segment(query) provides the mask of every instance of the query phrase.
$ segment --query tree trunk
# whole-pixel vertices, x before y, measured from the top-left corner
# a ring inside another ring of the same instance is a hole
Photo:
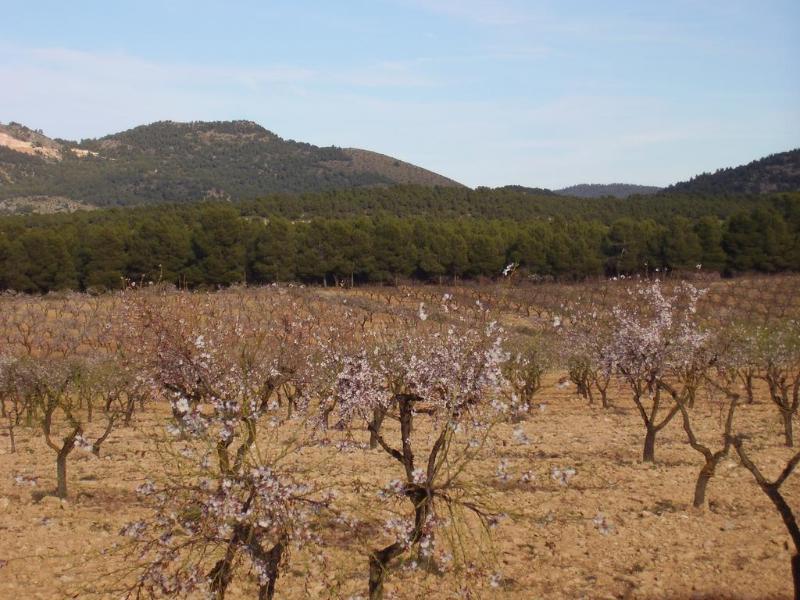
[[[373,417],[370,426],[370,449],[375,449],[378,445],[378,438],[383,421],[386,413],[386,409],[382,407],[376,407],[373,411]]]
[[[279,575],[280,564],[285,548],[284,543],[279,542],[267,553],[269,574],[267,584],[260,586],[259,593],[259,600],[273,600],[274,596],[276,583]]]
[[[212,595],[213,600],[224,600],[227,588],[232,578],[232,563],[235,557],[235,545],[237,538],[234,533],[234,537],[228,544],[225,556],[217,562],[208,575],[207,578]]]
[[[332,411],[333,410],[325,409],[322,416],[323,428],[324,431],[328,431],[330,427],[330,415]]]
[[[57,456],[57,488],[56,493],[59,498],[64,499],[67,497],[66,463],[69,450],[62,449]]]
[[[648,426],[644,444],[643,457],[643,462],[655,463],[655,444],[657,431],[653,426]]]
[[[130,426],[133,413],[135,409],[135,397],[129,397],[128,400],[124,417],[124,423],[125,427]]]
[[[712,460],[707,462],[701,470],[699,474],[696,482],[693,503],[693,508],[702,508],[705,504],[705,498],[707,486],[709,482],[714,475],[717,463],[717,459]]]
[[[796,554],[791,558],[792,571],[794,586],[794,596],[795,600],[800,600],[800,554]]]
[[[10,451],[12,454],[16,452],[16,448],[14,432],[14,424],[10,413],[9,411],[8,418],[8,428],[10,440]]]
[[[383,596],[383,585],[389,563],[394,559],[406,551],[407,547],[398,542],[396,542],[380,550],[372,553],[369,560],[369,600],[381,600]],[[418,489],[408,499],[414,504],[415,518],[414,529],[410,539],[409,548],[419,541],[431,510],[431,497],[426,490]]]
[[[793,447],[793,413],[789,411],[782,410],[782,414],[784,425],[785,443],[786,447]]]
[[[403,552],[403,546],[398,542],[395,543],[379,551],[373,553],[369,559],[369,600],[381,600],[383,597],[383,584],[385,579],[386,567],[391,560]]]
[[[693,408],[695,403],[696,394],[694,388],[690,388],[687,393],[686,404],[687,408]]]

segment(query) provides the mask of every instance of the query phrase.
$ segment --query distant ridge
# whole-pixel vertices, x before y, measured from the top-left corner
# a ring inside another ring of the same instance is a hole
[[[614,183],[616,184],[581,184],[575,185],[558,190],[554,192],[560,195],[577,197],[582,198],[597,198],[608,197],[625,198],[635,195],[650,195],[658,192],[662,189],[654,186]]]
[[[545,188],[537,188],[518,185],[507,185],[493,189],[496,190],[518,193],[522,193],[534,196],[556,196],[557,193]],[[476,188],[479,189],[490,189],[488,188]]]
[[[773,154],[738,167],[718,169],[715,173],[703,173],[685,182],[676,183],[663,191],[666,193],[700,194],[707,195],[726,195],[757,194],[800,191],[800,148],[785,152]]]
[[[50,138],[18,123],[0,124],[0,201],[10,202],[17,199],[28,203],[51,197],[91,206],[107,206],[199,201],[205,199],[249,199],[272,193],[309,193],[338,189],[409,184],[427,186],[461,187],[460,183],[428,170],[382,154],[356,148],[321,147],[282,138],[251,121],[187,122],[161,121],[103,137],[79,142]]]

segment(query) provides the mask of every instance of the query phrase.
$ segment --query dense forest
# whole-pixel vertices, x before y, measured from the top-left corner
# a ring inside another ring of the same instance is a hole
[[[624,216],[639,219],[650,218],[660,221],[676,216],[694,218],[709,215],[725,218],[737,211],[759,206],[768,207],[774,205],[774,196],[746,196],[700,195],[640,196],[627,199],[613,198],[586,199],[561,196],[553,192],[516,186],[471,189],[446,187],[398,186],[391,188],[377,188],[338,190],[314,194],[277,194],[239,203],[245,215],[266,217],[277,215],[293,220],[316,218],[342,218],[369,215],[389,214],[403,218],[419,216],[442,218],[461,218],[527,220],[556,218],[596,220],[609,223]]]
[[[237,203],[218,202],[76,212],[71,214],[14,216],[0,218],[0,289],[43,292],[65,289],[118,289],[125,279],[163,280],[190,287],[294,281],[317,284],[390,282],[410,278],[425,282],[457,278],[499,277],[506,264],[517,263],[523,276],[568,279],[663,270],[710,270],[728,274],[747,271],[773,272],[800,269],[800,194],[730,198],[675,197],[657,202],[645,197],[622,201],[535,197],[510,190],[494,196],[489,191],[429,190],[413,187],[388,190],[355,191],[293,197],[274,196],[257,201]]]

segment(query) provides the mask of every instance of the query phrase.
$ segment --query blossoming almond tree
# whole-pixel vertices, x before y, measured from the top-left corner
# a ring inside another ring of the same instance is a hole
[[[154,518],[129,523],[121,532],[133,541],[139,563],[134,584],[127,591],[127,597],[182,597],[198,591],[221,600],[235,577],[255,576],[258,599],[273,598],[280,570],[286,565],[290,549],[316,539],[311,525],[329,499],[304,480],[300,471],[285,464],[302,443],[302,428],[283,428],[276,413],[278,389],[298,372],[285,358],[293,355],[305,322],[298,314],[301,309],[286,298],[269,298],[272,315],[256,321],[246,315],[265,314],[256,308],[241,312],[230,297],[209,302],[204,295],[161,296],[144,294],[128,298],[133,334],[138,331],[137,343],[146,343],[153,360],[146,366],[155,393],[169,401],[174,417],[168,449],[172,458],[166,465],[168,470],[163,484],[145,483],[138,491],[154,503]],[[299,406],[294,418],[299,418],[306,407]]]
[[[656,434],[667,426],[680,410],[680,402],[671,401],[669,407],[659,422],[659,416],[665,407],[663,391],[668,390],[667,382],[695,359],[695,350],[705,344],[706,336],[699,327],[696,312],[700,291],[689,283],[678,284],[673,291],[665,293],[661,283],[657,281],[630,288],[626,302],[617,305],[612,309],[613,336],[605,353],[606,360],[605,371],[618,373],[631,389],[632,396],[646,429],[643,453],[643,462],[655,462]],[[678,393],[682,402],[689,402],[694,388],[685,384]]]
[[[381,496],[387,500],[405,498],[412,513],[410,520],[392,518],[384,524],[392,539],[388,545],[371,550],[369,561],[369,595],[371,599],[381,598],[386,575],[394,560],[415,547],[423,559],[433,559],[436,549],[436,531],[465,508],[487,525],[495,518],[485,511],[464,486],[465,470],[478,451],[494,420],[504,415],[505,407],[498,395],[503,383],[501,367],[506,357],[502,349],[502,336],[497,324],[486,321],[470,322],[460,319],[429,319],[428,311],[420,310],[419,320],[401,328],[394,327],[394,335],[387,335],[371,350],[365,349],[347,358],[337,381],[338,410],[343,423],[366,426],[376,438],[378,446],[399,465],[399,477],[389,482]],[[372,421],[377,407],[399,422],[399,429],[378,431]],[[439,557],[447,562],[454,559],[448,553]]]

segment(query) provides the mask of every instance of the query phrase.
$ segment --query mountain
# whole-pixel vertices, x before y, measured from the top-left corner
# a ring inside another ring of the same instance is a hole
[[[554,192],[560,195],[584,198],[598,198],[607,197],[626,198],[633,195],[649,195],[654,194],[662,189],[658,187],[641,185],[615,183],[617,184],[580,184],[561,189]]]
[[[399,184],[461,187],[459,183],[422,168],[382,154],[354,148],[322,147],[284,139],[250,121],[180,123],[164,120],[100,138],[77,141],[48,138],[41,132],[16,123],[0,126],[0,206],[49,204],[76,206],[105,206],[196,201],[209,198],[224,199],[248,199],[279,192],[299,193],[358,187],[384,187]]]
[[[667,193],[718,195],[757,194],[800,191],[800,148],[790,151],[774,154],[739,167],[719,169],[714,173],[704,173],[684,182],[676,183],[663,191]]]

